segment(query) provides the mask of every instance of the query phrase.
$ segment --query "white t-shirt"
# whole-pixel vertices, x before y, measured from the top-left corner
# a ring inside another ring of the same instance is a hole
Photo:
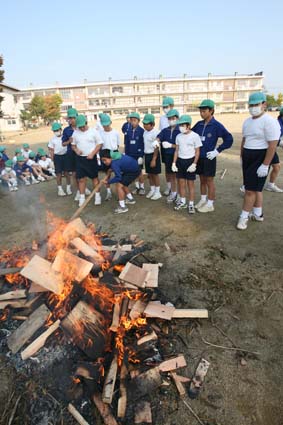
[[[192,131],[191,132],[187,134],[181,133],[177,135],[176,140],[176,144],[179,148],[178,153],[178,157],[184,159],[189,159],[194,157],[195,155],[195,149],[201,147],[202,143],[199,135]]]
[[[157,129],[153,128],[153,129],[149,131],[145,130],[143,135],[144,141],[144,153],[147,154],[153,153],[155,149],[154,148],[152,145],[153,143],[156,139],[159,132]]]
[[[265,113],[261,117],[255,118],[250,117],[245,120],[243,124],[242,134],[245,139],[244,148],[249,149],[268,149],[268,143],[272,141],[276,141],[280,139],[280,125],[276,119]]]
[[[118,150],[120,143],[121,145],[120,136],[117,130],[113,129],[110,131],[108,131],[108,132],[103,129],[100,133],[103,143],[103,149],[116,150]]]
[[[45,160],[40,159],[38,162],[38,163],[42,168],[47,169],[52,168],[53,164],[52,160],[50,158],[46,158]]]
[[[10,170],[9,172],[5,169],[4,168],[1,172],[1,176],[7,176],[9,178],[16,178],[16,172],[14,170]]]
[[[30,149],[27,151],[23,149],[22,150],[22,154],[26,160],[27,158],[28,160],[29,156],[30,152],[32,152]]]
[[[82,131],[78,129],[74,131],[72,136],[73,140],[71,144],[76,146],[83,153],[79,156],[87,156],[95,149],[97,145],[102,144],[103,144],[103,142],[99,133],[96,129],[92,128],[88,128],[86,131]]]
[[[12,160],[15,165],[17,162],[17,155],[15,155]]]
[[[32,167],[32,166],[37,165],[35,161],[31,159],[30,159],[25,163],[29,166]]]
[[[160,131],[169,126],[169,122],[167,116],[168,115],[163,115],[160,117],[160,121],[159,126]]]
[[[54,149],[54,154],[59,155],[63,155],[67,153],[67,146],[62,146],[62,141],[61,137],[54,136],[49,142],[48,144],[48,148]]]

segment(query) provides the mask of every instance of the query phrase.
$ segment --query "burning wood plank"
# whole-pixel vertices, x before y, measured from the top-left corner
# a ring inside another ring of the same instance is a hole
[[[78,236],[81,236],[87,233],[88,229],[80,218],[77,218],[68,223],[64,230],[62,235],[64,240],[68,243],[71,240]]]
[[[111,365],[107,373],[104,384],[102,395],[102,400],[104,403],[111,404],[112,402],[113,394],[116,381],[117,372],[118,368],[117,355],[115,355],[112,360]]]
[[[99,412],[103,419],[105,425],[118,425],[118,424],[111,412],[111,411],[108,404],[104,403],[103,402],[100,394],[96,393],[97,394],[94,394],[92,398]]]
[[[191,381],[191,383],[189,389],[189,397],[192,398],[196,398],[198,395],[203,384],[204,380],[209,368],[210,364],[208,361],[202,358],[199,364],[198,365],[194,375]]]
[[[34,282],[32,282],[28,292],[31,293],[47,292],[48,290],[45,288],[39,285]]]
[[[34,303],[38,300],[39,296],[39,295],[27,301],[26,299],[12,300],[1,301],[0,304],[0,310],[2,310],[9,306],[10,307],[14,309],[31,308]]]
[[[141,316],[145,309],[147,304],[141,300],[137,300],[134,304],[131,310],[129,315],[131,319],[136,319]]]
[[[129,396],[134,400],[141,398],[145,395],[150,393],[157,389],[162,383],[162,379],[159,371],[159,367],[155,367],[139,375],[131,380],[129,384],[128,391]]]
[[[13,267],[11,268],[0,268],[0,276],[4,276],[9,274],[13,274],[17,273],[21,271],[22,267]]]
[[[61,275],[56,273],[52,268],[52,264],[46,260],[37,255],[35,255],[29,262],[21,271],[20,274],[34,282],[39,285],[45,288],[49,291],[59,294],[62,292],[64,285]]]
[[[160,363],[158,367],[161,372],[168,372],[173,371],[179,368],[187,366],[186,361],[183,355],[180,355],[180,356],[167,360],[161,363]]]
[[[120,318],[120,310],[121,304],[120,299],[120,295],[115,295],[115,302],[113,312],[112,325],[111,323],[110,330],[113,332],[117,332],[119,324]]]
[[[24,289],[22,290],[18,290],[7,292],[3,294],[0,295],[0,301],[7,300],[14,300],[19,299],[26,298],[26,290]]]
[[[124,418],[126,414],[127,402],[127,397],[126,380],[128,372],[127,368],[124,362],[123,363],[121,367],[120,378],[120,396],[118,401],[118,405],[117,414],[118,418]]]
[[[149,275],[146,280],[146,285],[144,286],[154,288],[158,287],[158,278],[159,268],[159,264],[147,264],[145,263],[142,265],[143,269],[144,269],[149,272]]]
[[[92,260],[96,263],[100,263],[104,261],[103,257],[93,248],[80,238],[78,237],[76,238],[75,238],[70,242],[72,246],[73,246],[86,257],[90,258]]]
[[[152,416],[150,403],[145,401],[138,402],[135,408],[135,416],[134,423],[137,424],[152,424]]]
[[[69,403],[68,408],[69,413],[73,416],[80,425],[89,425],[89,424],[78,411],[71,403]]]
[[[45,331],[37,338],[27,347],[21,352],[21,354],[22,360],[26,360],[32,356],[44,346],[47,339],[50,335],[58,329],[60,324],[60,320],[58,320],[55,322]]]
[[[204,309],[175,309],[173,313],[172,318],[208,318],[208,310]]]
[[[137,287],[144,288],[145,286],[145,282],[149,274],[149,272],[141,268],[136,266],[129,262],[128,262],[122,271],[119,276],[119,279],[125,282],[136,286]]]
[[[58,273],[60,273],[64,278],[65,274],[67,278],[75,281],[80,282],[89,274],[94,264],[92,263],[72,254],[64,249],[60,249],[57,254],[55,259],[52,265],[52,270]]]
[[[164,305],[160,303],[157,303],[152,301],[147,304],[145,311],[144,309],[144,314],[148,317],[154,317],[163,319],[167,320],[171,320],[173,316],[174,310],[175,312],[175,307],[171,306]]]
[[[138,338],[137,345],[141,345],[145,343],[153,340],[157,340],[158,338],[157,334],[153,331],[153,332],[140,338],[139,340]]]
[[[19,328],[16,329],[8,339],[7,342],[9,348],[13,354],[17,353],[21,348],[32,336],[45,322],[51,313],[47,307],[43,304],[31,314],[25,322],[21,324]]]

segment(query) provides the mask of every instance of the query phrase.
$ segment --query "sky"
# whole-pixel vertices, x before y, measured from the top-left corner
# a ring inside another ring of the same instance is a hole
[[[264,83],[269,93],[283,92],[283,57],[282,28],[283,2],[278,0],[263,2],[251,0],[226,1],[208,0],[197,1],[181,0],[173,2],[164,0],[123,1],[69,0],[50,0],[46,2],[31,0],[2,0],[0,26],[0,53],[4,58],[5,83],[20,88],[28,87],[31,83],[35,86],[61,84],[71,84],[82,83],[85,78],[89,81],[128,79],[135,77],[142,78],[163,76],[168,77],[181,76],[185,73],[189,76],[204,76],[210,73],[215,75],[250,74],[263,71],[265,76]]]

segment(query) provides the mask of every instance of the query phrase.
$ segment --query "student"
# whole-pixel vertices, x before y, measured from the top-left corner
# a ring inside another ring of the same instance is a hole
[[[55,136],[49,141],[48,146],[51,159],[54,163],[57,183],[58,196],[62,196],[71,195],[72,193],[70,182],[71,177],[70,176],[66,169],[67,151],[67,146],[63,146],[61,138],[62,134],[62,127],[60,123],[54,122],[52,125],[52,130]],[[66,193],[63,189],[62,184],[62,176],[63,172],[66,178]]]
[[[135,159],[127,155],[122,155],[116,152],[116,153],[106,149],[100,152],[101,160],[106,166],[111,168],[109,169],[108,176],[102,181],[106,184],[114,184],[115,182],[119,201],[119,206],[114,211],[115,214],[127,213],[128,209],[126,204],[135,204],[135,201],[128,187],[140,174],[140,167]],[[110,176],[112,171],[113,171],[115,175],[112,179]]]
[[[279,174],[281,166],[280,164],[280,160],[278,155],[276,151],[275,154],[271,162],[272,170],[270,174],[269,182],[265,185],[265,190],[279,193],[283,193],[283,189],[279,188],[275,183],[276,180]],[[283,137],[282,139],[283,133],[283,108],[281,108],[277,119],[280,126],[280,133],[281,131],[280,138],[278,144],[282,149],[283,145]]]
[[[97,154],[101,148],[103,143],[99,132],[93,128],[88,127],[86,119],[84,115],[78,115],[76,119],[76,129],[73,133],[72,138],[72,146],[77,156],[76,161],[76,175],[79,181],[79,192],[80,190],[79,207],[85,202],[85,194],[87,177],[91,179],[94,187],[99,183],[98,176],[98,171]],[[95,205],[101,205],[101,196],[99,191],[95,195]]]
[[[103,129],[103,127],[101,122],[101,118],[104,114],[102,113],[99,113],[97,118],[96,116],[96,120],[95,129],[100,133]]]
[[[117,130],[113,129],[112,130],[111,124],[112,124],[110,116],[106,114],[102,114],[100,118],[100,120],[102,127],[103,127],[101,132],[100,133],[103,143],[102,149],[107,149],[111,151],[117,152],[119,151],[119,147],[121,143],[120,136]],[[107,187],[107,192],[105,200],[107,201],[111,200],[112,196],[112,194],[110,186]],[[102,171],[103,171],[107,172],[107,168],[102,162]]]
[[[9,158],[7,154],[6,153],[6,146],[0,146],[0,152],[2,156],[2,159],[5,163],[8,159],[9,161]]]
[[[265,113],[266,105],[266,97],[264,93],[260,92],[255,92],[249,96],[249,110],[251,117],[245,120],[243,124],[243,135],[241,147],[241,153],[243,176],[245,191],[244,200],[241,214],[237,224],[237,229],[242,230],[247,229],[249,216],[254,221],[262,222],[264,218],[262,210],[263,200],[262,191],[269,171],[269,167],[276,150],[277,144],[280,137],[280,126],[277,120]]]
[[[143,135],[144,131],[139,124],[140,122],[140,115],[136,112],[132,112],[130,115],[131,127],[127,133],[125,139],[125,154],[135,159],[138,163],[140,167],[140,175],[138,181],[135,182],[135,186],[136,188],[134,192],[140,195],[145,195],[144,182],[144,177],[142,174],[143,161],[144,151],[144,144]]]
[[[161,132],[164,129],[169,127],[169,123],[168,119],[167,114],[171,109],[174,109],[174,102],[173,98],[169,97],[165,97],[162,102],[162,106],[164,114],[160,117],[159,128]],[[163,193],[164,196],[168,196],[170,194],[171,188],[171,183],[170,178],[165,171],[166,183],[167,187]],[[164,155],[165,151],[161,144],[161,153],[162,163],[165,163]]]
[[[29,158],[26,162],[27,165],[32,168],[33,175],[36,177],[39,182],[42,182],[46,180],[47,178],[48,177],[44,177],[44,174],[41,167],[35,160],[36,155],[34,152],[30,152],[29,157]]]
[[[15,150],[15,154],[13,158],[13,164],[14,166],[17,162],[17,157],[21,155],[22,152],[21,148],[16,148]]]
[[[38,148],[36,155],[34,159],[36,163],[38,163],[43,153],[44,155],[45,151],[44,148],[40,147],[41,148]]]
[[[197,122],[191,130],[195,132],[201,137],[202,145],[200,149],[200,157],[197,166],[196,172],[200,177],[200,184],[201,198],[196,207],[197,210],[202,213],[214,212],[215,190],[214,178],[216,173],[216,158],[222,151],[231,147],[233,143],[233,138],[223,125],[214,118],[214,114],[215,104],[213,100],[204,99],[199,106],[200,113],[202,120]],[[223,139],[223,143],[216,148],[219,137]]]
[[[5,162],[2,157],[2,153],[0,151],[0,173],[5,167]]]
[[[124,144],[125,146],[125,141],[127,133],[131,128],[131,122],[130,115],[129,113],[126,117],[126,121],[122,126],[121,130],[124,135]]]
[[[155,124],[155,119],[154,115],[150,114],[145,114],[143,121],[144,128],[145,130],[143,135],[144,141],[145,165],[146,172],[148,175],[150,186],[150,190],[146,196],[146,198],[153,200],[159,200],[162,196],[160,192],[160,180],[159,175],[161,172],[161,164],[159,148],[159,144],[156,139],[158,134],[158,130],[154,128]]]
[[[200,152],[200,148],[202,145],[199,135],[191,130],[192,117],[188,115],[182,115],[178,122],[180,132],[176,138],[176,147],[172,167],[172,171],[176,173],[179,185],[180,202],[173,208],[176,210],[180,210],[188,207],[188,213],[192,214],[195,213],[194,202],[195,191],[194,182],[196,178],[196,170]],[[189,204],[187,207],[186,196],[186,181],[189,193]]]
[[[17,191],[18,189],[17,177],[16,173],[13,169],[14,164],[13,161],[14,160],[7,160],[5,163],[5,167],[1,172],[1,174],[2,184],[7,185],[9,189],[9,191]]]
[[[176,174],[172,172],[172,167],[175,150],[176,145],[175,142],[177,136],[180,132],[177,122],[179,118],[179,112],[175,109],[170,109],[167,115],[169,126],[163,129],[159,134],[157,138],[161,143],[163,150],[164,148],[163,160],[165,164],[165,170],[166,180],[170,185],[170,193],[167,198],[167,202],[171,203],[175,201],[177,197],[177,189]]]
[[[22,157],[23,155],[25,159],[28,159],[29,157],[29,153],[32,152],[30,148],[30,145],[28,143],[24,143],[23,146],[22,150],[21,148]]]
[[[47,176],[51,176],[56,177],[54,166],[54,164],[50,157],[48,157],[46,152],[45,151],[41,151],[40,156],[38,163],[40,166],[44,175]]]
[[[20,156],[17,158],[17,162],[15,166],[14,165],[14,170],[17,176],[18,181],[23,184],[27,185],[39,183],[39,181],[37,181],[33,175],[32,170],[32,168],[26,164],[26,160],[24,156]]]

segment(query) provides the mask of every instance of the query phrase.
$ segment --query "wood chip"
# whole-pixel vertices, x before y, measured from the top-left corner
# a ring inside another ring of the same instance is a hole
[[[110,367],[106,375],[105,382],[104,380],[104,385],[102,395],[102,400],[104,403],[111,404],[112,402],[113,394],[116,381],[116,377],[118,368],[117,355],[115,355],[112,360]]]
[[[73,416],[80,425],[89,425],[89,424],[78,411],[71,403],[69,403],[68,408],[69,413]]]
[[[158,279],[159,269],[159,265],[157,264],[144,263],[142,266],[143,268],[144,269],[149,272],[149,274],[146,280],[145,285],[147,287],[155,288],[158,287]]]
[[[170,374],[172,378],[173,379],[177,389],[181,397],[182,397],[186,395],[186,391],[182,383],[178,380],[177,375],[175,372],[170,372]]]
[[[105,425],[118,425],[118,424],[110,410],[109,405],[103,402],[99,393],[97,393],[93,395],[92,398],[100,414],[101,415]]]
[[[134,304],[131,310],[129,315],[132,320],[136,319],[141,316],[141,315],[144,311],[147,305],[146,303],[141,300],[137,300]]]
[[[46,341],[48,337],[58,329],[60,325],[60,320],[58,320],[51,325],[50,325],[48,329],[44,332],[37,338],[27,347],[21,353],[22,360],[25,360],[29,358],[35,354],[44,346]]]
[[[104,261],[104,258],[94,249],[90,246],[84,241],[80,238],[78,237],[76,238],[75,238],[70,242],[72,246],[73,246],[86,257],[87,257],[96,262],[100,263]]]
[[[90,272],[93,267],[93,263],[92,263],[72,254],[64,249],[60,249],[58,252],[52,265],[52,270],[58,273],[61,273],[63,277],[67,277],[73,281],[81,282]]]
[[[145,401],[140,401],[135,407],[135,416],[134,423],[137,424],[152,424],[152,416],[150,403]]]
[[[170,320],[172,319],[175,308],[175,307],[165,305],[157,303],[150,301],[147,305],[145,311],[144,309],[144,314],[148,317],[153,317],[160,318],[166,320]]]
[[[138,338],[137,345],[141,345],[149,341],[156,340],[158,339],[157,335],[153,330],[153,332],[140,338],[139,340]]]
[[[119,279],[125,282],[129,283],[138,287],[144,288],[145,286],[145,282],[149,274],[149,272],[141,268],[136,266],[129,262],[128,262],[122,271],[119,276]]]
[[[179,368],[184,367],[187,365],[186,361],[183,355],[181,355],[179,356],[165,361],[161,363],[160,363],[158,367],[161,372],[168,372],[173,371]]]
[[[26,298],[26,290],[24,289],[22,290],[18,290],[7,292],[3,294],[0,295],[0,301],[7,300],[14,300],[19,299]]]
[[[173,313],[172,318],[208,318],[208,310],[204,309],[175,309]]]
[[[196,398],[198,395],[203,384],[204,380],[209,368],[210,364],[208,361],[202,358],[197,367],[194,375],[191,381],[189,389],[189,396],[192,398]]]

